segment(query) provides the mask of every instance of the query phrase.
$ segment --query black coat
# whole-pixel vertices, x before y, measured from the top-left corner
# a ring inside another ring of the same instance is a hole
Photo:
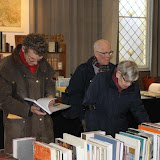
[[[65,103],[70,104],[72,107],[64,112],[64,116],[67,118],[69,118],[73,119],[79,117],[81,120],[83,116],[82,105],[83,99],[86,91],[91,82],[95,75],[94,69],[92,63],[94,57],[91,57],[87,62],[82,64],[77,67],[74,73],[71,78],[69,85],[66,90],[66,94],[67,92],[69,96],[68,101],[62,96],[62,102]],[[111,63],[109,63],[109,68],[115,68],[113,67],[116,66]]]
[[[95,110],[89,110],[85,112],[85,119],[88,131],[98,130],[102,130],[106,131],[106,133],[111,135],[114,136],[114,134],[119,132],[120,131],[126,131],[128,127],[127,115],[129,111],[130,112],[131,112],[138,123],[149,121],[149,118],[145,110],[141,100],[139,88],[137,83],[134,83],[128,88],[119,93],[118,89],[115,84],[112,78],[113,73],[109,72],[105,72],[97,74],[90,85],[86,93],[83,103],[85,106],[89,105],[93,105],[97,106]]]

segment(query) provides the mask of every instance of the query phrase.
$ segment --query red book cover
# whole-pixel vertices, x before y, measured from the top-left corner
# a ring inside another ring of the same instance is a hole
[[[45,160],[43,159],[48,160],[52,160],[53,158],[53,148],[47,144],[46,144],[42,142],[35,141],[34,144],[33,159],[36,160]]]

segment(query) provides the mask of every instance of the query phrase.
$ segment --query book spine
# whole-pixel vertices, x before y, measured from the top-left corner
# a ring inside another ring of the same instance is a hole
[[[140,124],[143,125],[156,128],[160,129],[160,125],[158,124],[147,122]]]
[[[2,34],[2,52],[6,52],[6,34]]]
[[[2,52],[2,32],[0,32],[0,52]]]
[[[153,133],[160,134],[160,130],[158,129],[157,129],[150,127],[142,125],[138,125],[138,129],[148,131]]]

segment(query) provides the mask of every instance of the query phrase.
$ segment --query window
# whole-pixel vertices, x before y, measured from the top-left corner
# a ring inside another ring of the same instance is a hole
[[[152,41],[151,42],[152,36],[152,8],[152,4],[153,2],[149,0],[119,0],[119,62],[123,60],[131,60],[137,63],[137,64],[141,70],[148,70],[150,69],[151,51],[152,51],[151,47]]]

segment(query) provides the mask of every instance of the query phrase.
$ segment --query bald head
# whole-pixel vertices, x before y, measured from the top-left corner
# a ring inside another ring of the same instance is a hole
[[[102,65],[108,65],[110,61],[111,54],[109,54],[113,51],[111,49],[111,45],[107,40],[101,39],[99,40],[98,40],[95,42],[93,48],[94,46],[94,54],[99,64],[100,63]]]
[[[111,44],[106,40],[102,39],[98,40],[94,43],[94,49],[93,47],[94,51],[97,51],[98,49],[98,51],[104,48],[111,48]]]

